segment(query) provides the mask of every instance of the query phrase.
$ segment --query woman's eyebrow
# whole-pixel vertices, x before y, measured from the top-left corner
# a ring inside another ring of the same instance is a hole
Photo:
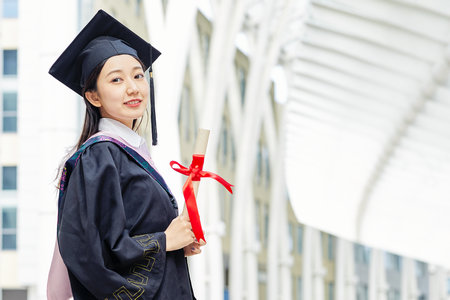
[[[123,73],[123,70],[121,69],[114,69],[112,70],[105,75],[108,76],[113,73]],[[133,67],[132,71],[133,69],[133,71],[138,69],[143,70],[143,68],[139,65],[135,65],[137,66]]]

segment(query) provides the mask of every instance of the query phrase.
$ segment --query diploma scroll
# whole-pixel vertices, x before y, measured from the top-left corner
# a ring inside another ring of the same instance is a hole
[[[206,150],[209,138],[210,130],[200,128],[198,131],[195,145],[194,146],[194,150],[193,155],[203,155],[203,157],[206,153]],[[194,193],[195,197],[197,197],[200,181],[194,181],[193,184]],[[187,214],[187,207],[185,204],[182,214],[185,215]]]
[[[170,162],[172,169],[184,175],[189,176],[183,187],[183,193],[186,205],[185,206],[182,213],[184,215],[188,215],[192,226],[192,230],[197,240],[201,245],[206,243],[203,232],[197,207],[196,198],[200,181],[201,178],[206,177],[213,178],[223,185],[232,194],[232,185],[216,174],[207,171],[203,171],[203,167],[210,131],[205,129],[199,129],[194,149],[193,159],[191,164],[188,169],[175,161]]]

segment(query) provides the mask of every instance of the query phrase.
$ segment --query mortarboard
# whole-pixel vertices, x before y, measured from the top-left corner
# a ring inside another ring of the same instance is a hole
[[[96,66],[105,60],[115,55],[126,54],[136,57],[144,64],[145,70],[149,68],[150,76],[151,119],[152,129],[152,144],[156,145],[157,141],[157,137],[155,111],[154,90],[151,64],[159,57],[160,52],[132,31],[104,11],[100,9],[91,20],[80,32],[50,68],[49,73],[58,80],[83,97],[82,92],[85,81]]]

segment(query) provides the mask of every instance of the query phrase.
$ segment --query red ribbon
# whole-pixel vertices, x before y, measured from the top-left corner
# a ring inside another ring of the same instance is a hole
[[[203,171],[204,155],[194,154],[192,162],[189,168],[184,167],[179,163],[175,161],[171,161],[170,165],[172,169],[184,175],[189,176],[185,183],[183,187],[183,193],[185,200],[187,209],[192,227],[192,230],[198,242],[202,239],[205,240],[201,224],[197,206],[196,199],[193,187],[192,181],[199,181],[203,177],[208,177],[216,180],[220,183],[232,194],[232,185],[218,175],[207,171]],[[174,167],[174,165],[178,165],[178,167]]]

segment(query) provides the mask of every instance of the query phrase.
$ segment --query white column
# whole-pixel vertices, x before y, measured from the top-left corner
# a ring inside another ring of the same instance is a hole
[[[291,255],[289,255],[282,258],[281,257],[280,264],[280,291],[278,299],[283,300],[293,299],[292,298],[292,284],[296,284],[292,282],[292,277],[291,270],[293,263],[293,259]]]
[[[441,267],[430,265],[429,268],[429,300],[443,300],[448,298],[447,291],[447,272]]]
[[[289,223],[287,213],[287,199],[285,194],[282,192],[280,194],[280,205],[279,212],[280,220],[279,233],[279,239],[274,241],[279,248],[278,252],[279,270],[279,298],[277,299],[283,300],[292,299],[292,277],[291,270],[293,263],[293,257],[288,246],[289,242],[289,232],[288,225]],[[284,179],[284,172],[280,175],[282,183],[284,182],[283,177]],[[284,185],[279,187],[281,191],[285,190]]]
[[[336,248],[336,282],[335,280],[336,288],[336,300],[354,300],[356,296],[356,288],[357,278],[355,274],[354,254],[354,250],[353,245],[351,242],[338,238]]]
[[[402,272],[401,276],[402,276],[401,296],[402,300],[415,300],[419,296],[418,292],[417,283],[417,279],[415,271],[415,261],[409,258],[403,257],[402,260]]]
[[[302,298],[306,300],[307,299],[313,299],[312,285],[313,271],[312,267],[313,251],[313,229],[310,227],[305,225],[303,231],[303,244],[302,267],[302,278],[303,288],[302,292],[303,292]]]
[[[287,208],[286,190],[284,176],[284,162],[282,154],[285,148],[285,136],[284,121],[279,123],[279,137],[275,149],[276,153],[272,157],[281,159],[278,160],[272,159],[271,168],[273,172],[272,178],[269,217],[269,226],[267,260],[267,272],[268,276],[267,285],[267,299],[287,299],[281,284],[286,282],[283,273],[286,268],[286,263],[283,263],[283,259],[289,251],[287,248],[288,242],[286,234],[288,230],[287,223],[288,219],[286,215]],[[284,109],[282,115],[282,120],[284,117]],[[291,280],[289,275],[289,282]],[[281,269],[279,267],[281,263]],[[289,273],[290,276],[290,268]]]
[[[321,240],[321,234],[319,230],[313,229],[313,235],[312,239],[313,249],[313,256],[312,260],[313,266],[313,299],[318,300],[324,300],[325,298],[324,292],[325,288],[324,283],[324,278],[326,274],[326,270],[323,265],[322,260],[322,254],[323,252]]]
[[[370,264],[369,285],[369,300],[386,300],[387,294],[388,286],[386,282],[384,256],[384,252],[376,249],[372,249]]]
[[[346,269],[345,265],[346,263],[345,256],[344,251],[345,253],[345,247],[344,243],[346,243],[341,239],[337,239],[336,244],[336,272],[335,274],[336,300],[346,300],[345,295],[346,297],[345,288],[345,269]]]
[[[350,242],[346,241],[345,242],[345,261],[347,262],[346,266],[345,279],[345,293],[346,297],[345,299],[351,300],[355,300],[356,298],[356,285],[358,281],[358,279],[355,273],[355,265],[354,244]]]
[[[217,182],[210,182],[205,186],[206,181],[203,184],[205,188],[205,195],[209,198],[202,201],[207,203],[207,221],[205,231],[207,242],[207,246],[204,248],[206,256],[206,264],[209,283],[208,282],[209,288],[207,296],[205,299],[222,299],[224,291],[224,273],[223,256],[222,241],[221,239],[225,232],[225,226],[220,217],[220,211],[219,198],[217,188],[224,188],[220,185],[219,187]]]
[[[303,275],[303,299],[324,300],[324,281],[323,279],[326,271],[322,264],[322,251],[320,243],[320,233],[319,231],[308,226],[304,226],[304,236],[303,267],[302,273]]]
[[[283,196],[273,190],[270,204],[269,219],[269,228],[267,258],[267,299],[280,299],[280,289],[281,291],[280,282],[279,265],[282,258],[279,248],[281,243],[281,237],[280,239],[281,229],[280,223],[281,221],[280,212],[283,208],[281,204]],[[278,176],[274,176],[275,181],[272,189],[278,189],[279,183],[277,183]],[[282,245],[286,247],[287,243]],[[275,168],[275,172],[278,173],[276,170]]]
[[[256,227],[257,225],[255,217],[255,201],[251,185],[246,191],[245,215],[244,228],[245,239],[244,244],[245,249],[244,256],[245,266],[246,294],[245,300],[258,300],[258,265],[257,256],[260,250],[260,245],[256,238]]]

